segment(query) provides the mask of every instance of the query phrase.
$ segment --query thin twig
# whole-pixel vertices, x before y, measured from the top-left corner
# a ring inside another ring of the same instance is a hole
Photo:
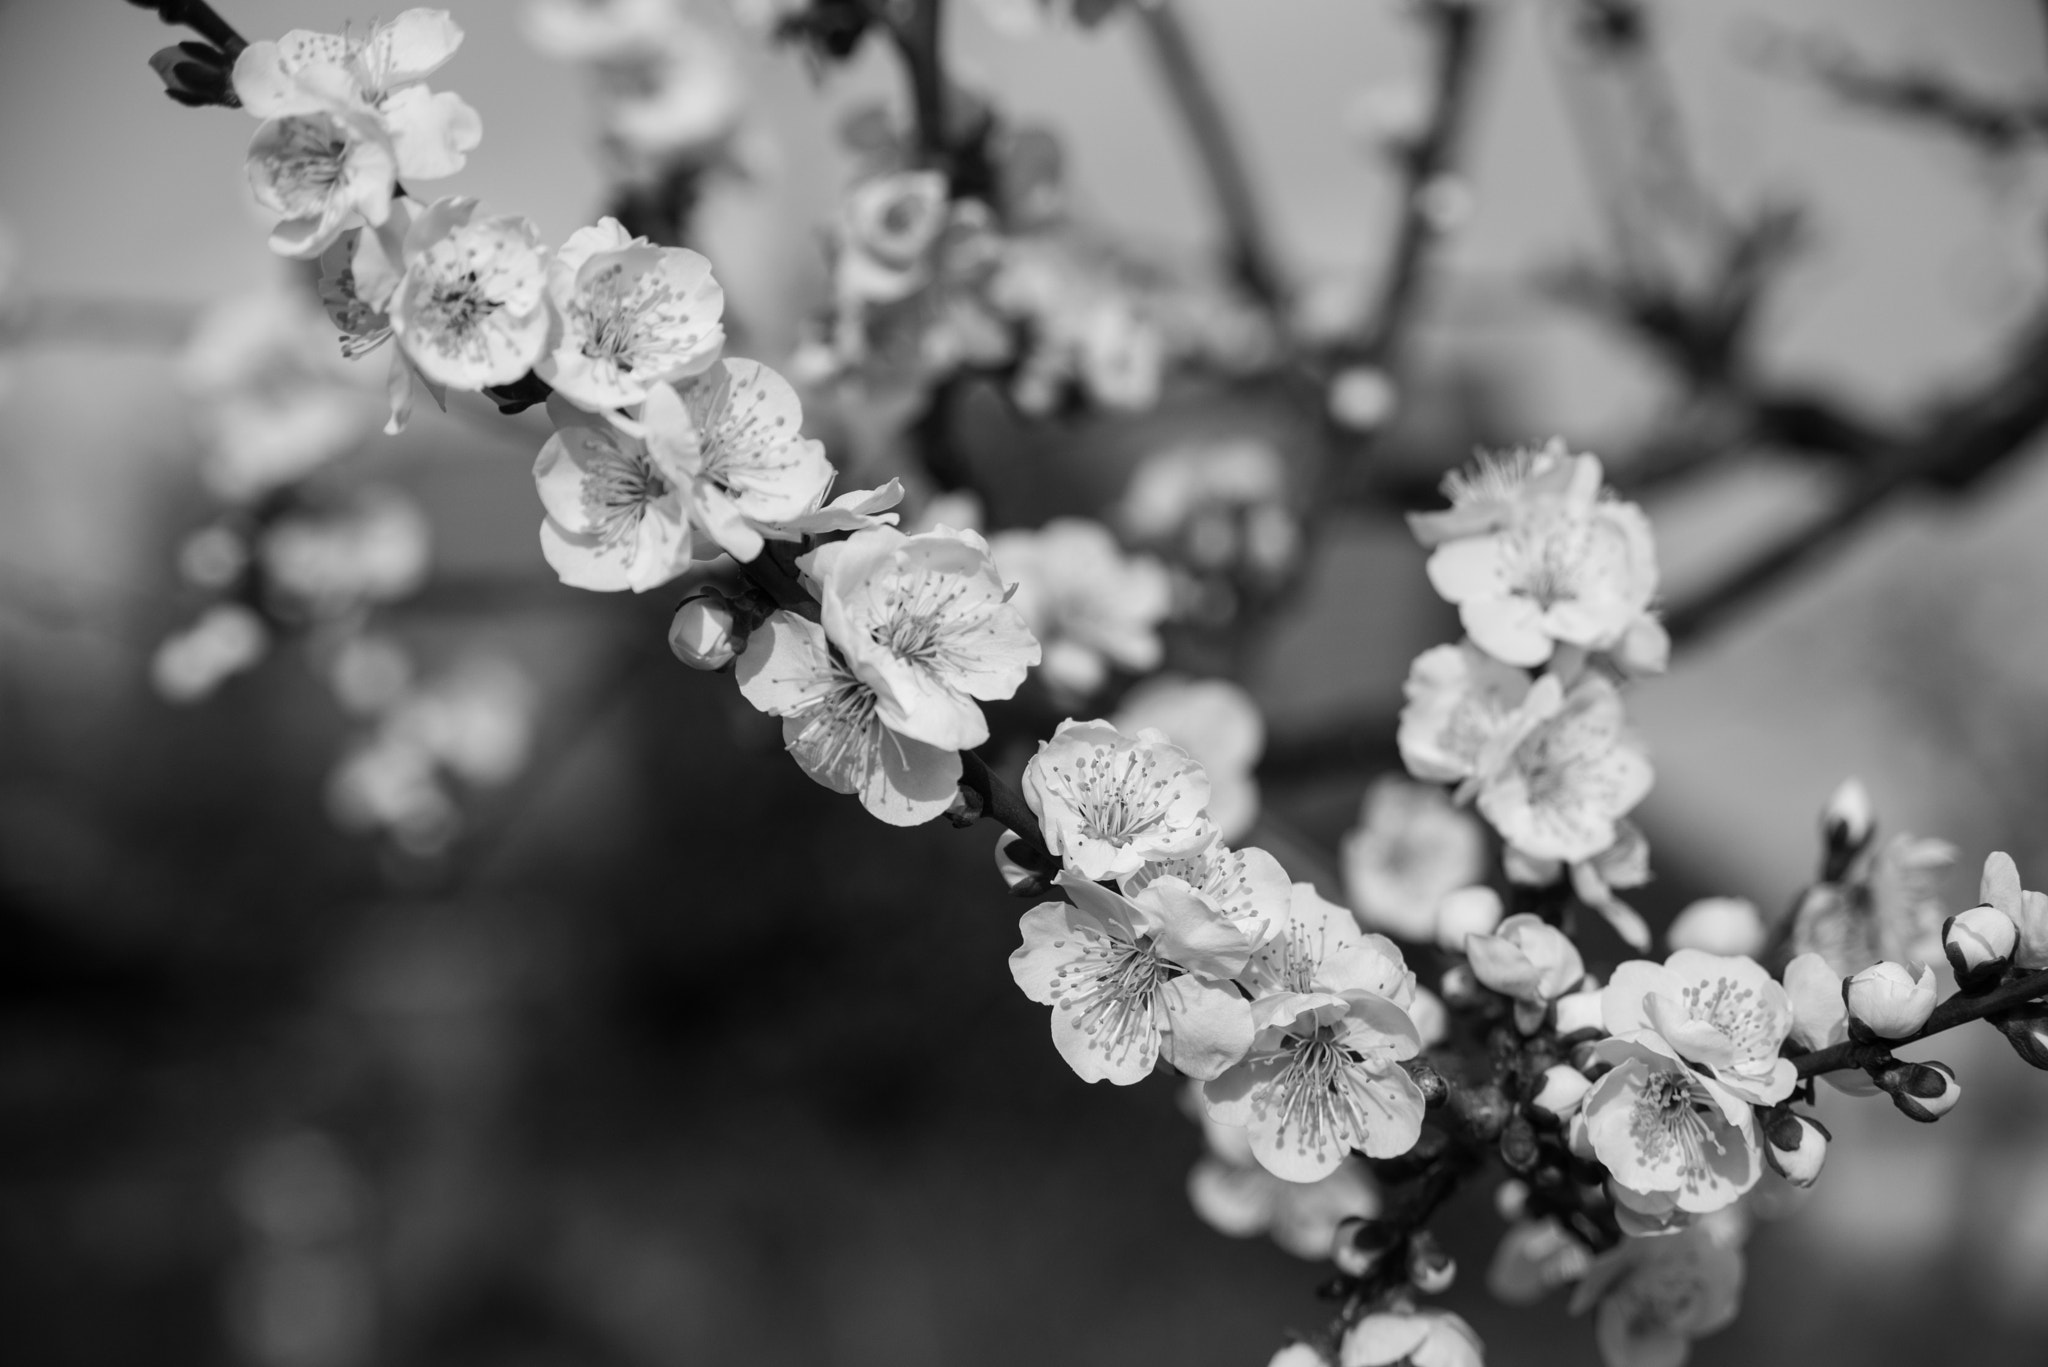
[[[1285,305],[1287,289],[1249,170],[1222,104],[1174,0],[1139,6],[1134,10],[1168,97],[1178,113],[1202,169],[1225,232],[1225,253],[1234,275],[1247,291],[1277,314]]]
[[[1872,1044],[1848,1040],[1792,1058],[1801,1078],[1834,1071],[1869,1066],[1887,1061],[1892,1051],[2003,1010],[2029,1003],[2048,995],[2048,969],[2022,976],[1981,995],[1956,994],[1936,1007],[1920,1030],[1906,1037]]]

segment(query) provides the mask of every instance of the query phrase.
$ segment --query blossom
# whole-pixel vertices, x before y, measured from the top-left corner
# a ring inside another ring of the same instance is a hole
[[[1596,503],[1602,480],[1601,464],[1595,456],[1571,454],[1561,439],[1554,439],[1541,449],[1518,448],[1502,453],[1482,453],[1473,468],[1446,473],[1441,490],[1452,506],[1447,510],[1407,514],[1408,526],[1423,546],[1433,548],[1451,540],[1487,535],[1504,529],[1541,504],[1557,501],[1572,509],[1589,509]]]
[[[1344,837],[1341,850],[1346,893],[1362,926],[1422,944],[1436,938],[1441,903],[1447,896],[1474,883],[1481,875],[1485,855],[1484,836],[1477,822],[1454,806],[1441,788],[1388,776],[1375,780],[1364,795],[1358,823]],[[1462,933],[1450,948],[1463,948]]]
[[[757,709],[782,718],[785,746],[810,778],[833,791],[855,794],[870,813],[889,824],[907,826],[930,820],[948,810],[958,793],[961,762],[958,753],[893,731],[883,722],[877,690],[830,650],[823,626],[792,613],[778,610],[751,632],[735,666],[740,693]]]
[[[1013,977],[1029,999],[1051,1005],[1054,1048],[1084,1081],[1129,1085],[1147,1076],[1161,1056],[1191,1078],[1214,1078],[1242,1058],[1254,1035],[1250,1004],[1227,984],[1247,962],[1253,943],[1210,900],[1177,878],[1157,877],[1129,897],[1063,871],[1056,880],[1072,902],[1044,902],[1021,918],[1022,946],[1009,958]]]
[[[1787,992],[1755,960],[1681,948],[1660,965],[1639,959],[1619,964],[1602,994],[1603,1026],[1611,1035],[1626,1035],[1646,1029],[1656,1031],[1680,1058],[1707,1070],[1726,1089],[1755,1105],[1770,1105],[1786,1099],[1797,1082],[1796,1068],[1779,1052],[1793,1025],[1793,1011]]]
[[[1216,825],[1206,816],[1210,784],[1201,766],[1157,730],[1145,730],[1128,737],[1107,722],[1064,720],[1026,765],[1023,777],[1024,796],[1038,819],[1049,851],[1089,879],[1129,876],[1150,862],[1194,855],[1217,838]]]
[[[690,566],[692,546],[691,528],[673,463],[656,444],[659,438],[641,439],[552,397],[548,407],[557,427],[536,457],[533,476],[546,514],[539,534],[544,557],[568,586],[599,591],[647,591],[670,581]]]
[[[1949,920],[1944,929],[1944,950],[1960,985],[1967,989],[1995,982],[2010,965],[2020,932],[2013,919],[1994,905],[1983,904],[1965,910]]]
[[[1621,832],[1621,819],[1649,793],[1654,772],[1639,743],[1625,731],[1621,702],[1616,688],[1605,676],[1590,672],[1581,675],[1564,700],[1562,710],[1529,729],[1497,768],[1477,774],[1479,810],[1510,845],[1531,856],[1573,862],[1592,860],[1615,844]]]
[[[1628,1238],[1596,1259],[1574,1293],[1570,1306],[1575,1315],[1595,1307],[1595,1334],[1605,1367],[1680,1367],[1689,1355],[1691,1342],[1724,1328],[1737,1314],[1743,1277],[1743,1262],[1739,1247],[1701,1226],[1661,1238]]]
[[[420,211],[416,201],[403,200],[381,230],[350,229],[339,236],[320,256],[319,296],[330,320],[342,335],[341,353],[350,360],[360,359],[394,338],[387,306],[402,274],[400,261],[405,234]],[[391,436],[403,430],[410,420],[416,382],[445,411],[445,386],[427,379],[402,347],[393,346],[385,387],[389,416],[384,429]]]
[[[647,399],[656,386],[699,374],[714,362],[723,343],[723,293],[705,256],[685,248],[661,247],[629,234],[617,219],[608,217],[571,235],[547,266],[547,290],[560,322],[552,347],[535,363],[536,372],[569,401],[591,411],[634,407]]]
[[[1149,862],[1134,872],[1119,879],[1120,890],[1132,896],[1159,878],[1178,878],[1214,904],[1222,915],[1259,947],[1278,934],[1291,906],[1293,887],[1283,866],[1272,854],[1255,846],[1233,850],[1217,841],[1190,855]]]
[[[1679,1212],[1700,1213],[1721,1209],[1751,1188],[1762,1172],[1752,1106],[1730,1088],[1688,1066],[1659,1034],[1646,1030],[1597,1042],[1594,1058],[1613,1067],[1595,1082],[1583,1103],[1587,1140],[1620,1190],[1669,1201]]]
[[[1104,525],[1085,518],[1056,518],[1036,530],[1004,531],[990,538],[990,549],[1005,580],[1017,586],[1012,600],[1044,647],[1043,676],[1056,687],[1076,697],[1089,697],[1106,682],[1112,665],[1136,674],[1156,670],[1164,654],[1158,628],[1172,608],[1172,586],[1164,567],[1150,556],[1126,555]]]
[[[1464,947],[1475,975],[1484,985],[1515,1000],[1516,1022],[1524,1033],[1531,1033],[1539,1026],[1551,1003],[1577,987],[1584,976],[1583,961],[1571,939],[1533,914],[1521,913],[1504,919],[1493,934],[1469,935]]]
[[[1810,888],[1794,912],[1792,947],[1796,953],[1819,952],[1838,973],[1846,976],[1882,959],[1921,966],[1941,959],[1940,929],[1945,913],[1938,892],[1939,879],[1955,858],[1956,850],[1946,841],[1899,833],[1868,848],[1839,881],[1821,882]]]
[[[2020,888],[2020,877],[2015,863],[2007,853],[1995,852],[1986,858],[1980,881],[1980,901],[2002,912],[2015,925],[2017,932],[2013,961],[2019,967],[2031,970],[2048,968],[2048,894]]]
[[[1821,954],[1810,952],[1794,957],[1783,972],[1783,981],[1792,1015],[1789,1039],[1807,1051],[1818,1051],[1848,1039],[1848,1012],[1842,992],[1843,978]],[[1819,1075],[1837,1089],[1853,1095],[1870,1095],[1876,1092],[1875,1084],[1861,1070],[1839,1070]]]
[[[1786,1110],[1779,1110],[1769,1116],[1764,1127],[1765,1153],[1773,1169],[1795,1185],[1806,1188],[1814,1184],[1822,1170],[1831,1136],[1819,1122]]]
[[[1264,748],[1265,723],[1255,701],[1243,687],[1228,679],[1189,679],[1176,676],[1159,676],[1142,682],[1125,694],[1111,724],[1128,734],[1155,727],[1201,764],[1210,781],[1209,814],[1224,841],[1240,838],[1253,828],[1259,812],[1261,795],[1254,768]]]
[[[691,522],[737,560],[751,561],[760,554],[766,539],[795,540],[820,522],[817,512],[834,479],[822,443],[801,436],[802,409],[795,391],[781,375],[759,362],[729,357],[673,389],[662,385],[652,390],[639,413],[651,447],[678,485]]]
[[[1219,1123],[1244,1127],[1256,1159],[1272,1173],[1289,1181],[1316,1181],[1336,1170],[1354,1148],[1373,1158],[1405,1153],[1419,1136],[1424,1104],[1420,1089],[1399,1063],[1420,1051],[1419,1034],[1403,1006],[1414,997],[1414,978],[1391,941],[1360,932],[1350,914],[1301,883],[1295,888],[1286,923],[1277,939],[1253,955],[1240,980],[1255,994],[1252,1009],[1257,1035],[1244,1061],[1203,1087],[1208,1114]]]
[[[897,525],[900,515],[890,510],[902,501],[904,490],[900,480],[892,478],[877,489],[848,491],[826,503],[829,487],[820,490],[812,508],[799,516],[779,523],[782,534],[798,538]]]
[[[518,380],[543,356],[550,328],[543,254],[535,227],[526,219],[510,216],[475,218],[475,200],[458,198],[439,201],[422,211],[407,230],[402,249],[404,271],[390,299],[389,318],[400,344],[428,379],[455,389],[474,390]]]
[[[1933,969],[1923,967],[1917,977],[1905,966],[1885,960],[1858,972],[1848,979],[1843,990],[1849,1016],[1869,1027],[1875,1034],[1888,1039],[1903,1039],[1918,1033],[1938,1001]]]
[[[1430,1309],[1395,1308],[1365,1315],[1346,1331],[1340,1348],[1339,1367],[1475,1367],[1482,1367],[1484,1356],[1483,1344],[1469,1324],[1453,1312]]]
[[[1317,1261],[1329,1258],[1338,1227],[1345,1219],[1375,1217],[1383,1208],[1378,1189],[1362,1164],[1351,1158],[1326,1177],[1310,1183],[1287,1182],[1269,1173],[1254,1157],[1248,1135],[1241,1127],[1223,1125],[1208,1116],[1202,1104],[1200,1084],[1191,1081],[1184,1096],[1192,1103],[1190,1109],[1202,1125],[1208,1150],[1189,1172],[1187,1185],[1190,1202],[1199,1217],[1219,1232],[1239,1239],[1268,1233],[1278,1246],[1297,1257]]]
[[[266,120],[250,149],[250,177],[260,202],[286,219],[272,236],[272,248],[291,256],[316,257],[352,219],[382,225],[389,212],[396,182],[433,180],[457,173],[481,138],[481,119],[458,95],[431,92],[420,83],[451,58],[464,35],[444,10],[412,9],[360,33],[324,34],[295,29],[278,40],[252,43],[237,56],[233,76],[235,92],[248,112]]]
[[[743,642],[730,602],[715,589],[707,589],[682,601],[672,617],[667,638],[672,652],[680,661],[691,668],[708,671],[721,670],[734,661]]]
[[[1406,702],[1400,715],[1396,740],[1405,766],[1414,778],[1452,784],[1477,777],[1484,768],[1498,767],[1501,756],[1562,707],[1562,683],[1551,676],[1533,683],[1526,671],[1503,664],[1466,642],[1430,648],[1413,660],[1404,688]]]
[[[1765,949],[1767,930],[1755,904],[1743,898],[1711,897],[1696,900],[1681,911],[1667,931],[1667,942],[1675,949],[1693,949],[1721,955],[1758,955]]]
[[[1648,519],[1636,505],[1569,495],[1529,498],[1526,480],[1501,526],[1479,535],[1454,537],[1437,545],[1426,564],[1430,581],[1441,596],[1458,607],[1465,630],[1479,647],[1506,663],[1533,667],[1547,662],[1558,644],[1593,650],[1615,650],[1646,615],[1657,588],[1655,552]],[[1654,665],[1657,652],[1647,644],[1634,655]]]
[[[1020,613],[1006,601],[1006,592],[979,534],[943,530],[911,536],[880,526],[819,547],[798,562],[817,592],[825,631],[851,670],[873,693],[878,721],[897,734],[955,751],[983,743],[989,734],[978,701],[1011,697],[1041,653]]]

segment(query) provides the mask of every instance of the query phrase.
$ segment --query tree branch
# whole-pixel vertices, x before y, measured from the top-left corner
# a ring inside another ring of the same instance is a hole
[[[1990,992],[1974,995],[1956,994],[1936,1007],[1920,1030],[1905,1038],[1869,1044],[1848,1040],[1792,1058],[1801,1078],[1834,1071],[1868,1066],[1887,1060],[1892,1051],[2000,1011],[2031,1002],[2048,995],[2048,970],[2042,970],[2013,979]]]

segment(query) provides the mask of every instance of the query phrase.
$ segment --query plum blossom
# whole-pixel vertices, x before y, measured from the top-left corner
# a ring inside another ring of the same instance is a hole
[[[1794,957],[1783,972],[1783,981],[1792,1015],[1789,1038],[1806,1051],[1818,1051],[1848,1039],[1848,1013],[1842,990],[1844,980],[1821,954],[1809,952]],[[1874,1095],[1878,1088],[1862,1070],[1839,1070],[1819,1075],[1837,1089],[1853,1095]]]
[[[1761,1174],[1761,1160],[1752,1107],[1732,1089],[1688,1066],[1659,1034],[1646,1030],[1597,1042],[1594,1057],[1612,1068],[1596,1081],[1582,1106],[1587,1141],[1621,1193],[1647,1198],[1648,1207],[1667,1201],[1676,1211],[1695,1214],[1722,1209],[1753,1186]]]
[[[1483,985],[1514,1000],[1516,1024],[1526,1034],[1536,1031],[1553,1002],[1577,988],[1585,975],[1581,956],[1570,938],[1532,913],[1521,913],[1504,919],[1492,934],[1469,935],[1464,946],[1474,973]]]
[[[1150,862],[1118,880],[1120,890],[1130,897],[1158,878],[1178,878],[1211,901],[1220,913],[1260,948],[1278,934],[1290,908],[1293,890],[1285,869],[1272,854],[1255,846],[1234,850],[1217,841],[1191,855]]]
[[[1041,653],[1021,614],[1011,605],[983,539],[976,533],[941,530],[911,536],[880,526],[822,546],[798,561],[820,601],[824,631],[853,674],[872,691],[878,720],[896,734],[954,751],[978,745],[988,738],[987,723],[977,702],[1011,697]]]
[[[776,611],[751,632],[735,666],[740,693],[757,709],[782,718],[785,746],[806,774],[828,789],[857,796],[869,813],[892,825],[909,826],[931,820],[948,810],[958,794],[961,763],[958,753],[892,731],[881,719],[877,691],[831,650],[822,626],[790,612]]]
[[[1648,613],[1658,585],[1654,545],[1647,517],[1632,503],[1584,500],[1581,491],[1529,499],[1526,480],[1509,508],[1504,524],[1482,534],[1455,537],[1438,544],[1426,564],[1430,581],[1441,596],[1458,607],[1465,630],[1479,647],[1506,663],[1535,667],[1547,662],[1560,644],[1604,652],[1618,649]],[[1630,652],[1636,662],[1651,669],[1662,664],[1653,641]]]
[[[1553,1291],[1579,1281],[1593,1261],[1586,1245],[1555,1219],[1519,1219],[1504,1232],[1486,1276],[1488,1289],[1496,1298],[1513,1305],[1533,1305]]]
[[[1848,979],[1843,990],[1846,1007],[1851,1017],[1861,1022],[1877,1035],[1889,1039],[1904,1039],[1920,1031],[1937,1002],[1936,982],[1933,968],[1922,968],[1917,977],[1906,967],[1888,960],[1861,970]]]
[[[1256,703],[1243,687],[1228,679],[1189,679],[1178,676],[1159,676],[1140,683],[1124,695],[1112,724],[1130,734],[1156,727],[1201,764],[1210,781],[1209,814],[1224,841],[1241,838],[1253,828],[1259,813],[1261,798],[1255,768],[1264,748],[1265,725]]]
[[[1561,439],[1554,438],[1542,448],[1518,448],[1502,453],[1482,453],[1471,469],[1449,471],[1442,481],[1442,492],[1452,506],[1446,510],[1407,514],[1408,525],[1422,546],[1433,548],[1453,540],[1490,535],[1512,525],[1538,506],[1553,502],[1575,510],[1591,509],[1597,502],[1603,476],[1600,462],[1595,456],[1572,454]]]
[[[1696,900],[1682,910],[1667,931],[1667,941],[1673,949],[1694,949],[1722,955],[1758,955],[1764,951],[1769,933],[1755,904],[1743,898],[1710,897]]]
[[[1525,671],[1499,662],[1467,642],[1430,648],[1414,659],[1404,686],[1406,701],[1400,716],[1396,742],[1409,773],[1420,780],[1458,784],[1499,768],[1505,756],[1541,723],[1556,715],[1563,703],[1562,682],[1553,675],[1534,682]]]
[[[1027,763],[1023,777],[1024,796],[1038,818],[1048,851],[1091,880],[1131,876],[1148,863],[1195,855],[1217,839],[1217,828],[1208,816],[1209,780],[1199,764],[1157,730],[1143,730],[1129,737],[1107,722],[1067,719]]]
[[[402,200],[381,230],[354,228],[343,233],[321,254],[318,290],[329,319],[342,335],[341,353],[350,360],[360,359],[394,339],[388,306],[402,273],[400,262],[404,237],[420,210],[415,201]],[[389,416],[384,429],[389,436],[402,432],[410,420],[416,386],[423,388],[439,407],[446,409],[446,387],[427,379],[403,348],[394,345],[385,385]]]
[[[2031,970],[2048,968],[2048,894],[2021,888],[2019,872],[2010,854],[1995,852],[1986,858],[1980,881],[1980,902],[2000,912],[2013,923],[2018,932],[2011,959],[2019,967]]]
[[[692,532],[670,446],[652,431],[644,440],[553,397],[548,408],[557,428],[536,457],[533,476],[546,514],[539,534],[544,557],[568,586],[598,591],[647,591],[673,580],[691,564]]]
[[[1340,1348],[1339,1367],[1479,1367],[1484,1363],[1484,1348],[1477,1334],[1465,1320],[1452,1312],[1400,1306],[1364,1315],[1345,1334]]]
[[[266,120],[250,148],[248,172],[259,202],[284,218],[272,238],[273,249],[290,256],[317,257],[354,220],[381,226],[389,213],[396,182],[433,180],[457,173],[481,138],[481,122],[474,110],[452,93],[433,94],[421,82],[448,61],[462,41],[462,32],[444,10],[412,9],[361,32],[325,34],[295,29],[277,40],[252,43],[237,57],[233,77],[236,94],[249,113]]]
[[[1445,897],[1474,883],[1481,876],[1485,855],[1484,833],[1472,817],[1455,807],[1441,788],[1388,776],[1375,780],[1364,797],[1358,824],[1343,837],[1342,854],[1346,893],[1361,925],[1417,944],[1436,939],[1439,907]],[[1463,948],[1462,936],[1450,948]]]
[[[1280,1248],[1299,1258],[1321,1262],[1329,1257],[1338,1226],[1347,1218],[1369,1218],[1380,1213],[1383,1203],[1371,1176],[1357,1159],[1348,1159],[1327,1177],[1311,1183],[1286,1182],[1267,1171],[1254,1157],[1248,1135],[1241,1127],[1221,1125],[1205,1113],[1199,1083],[1191,1081],[1184,1095],[1190,1112],[1202,1125],[1208,1150],[1188,1173],[1188,1197],[1197,1215],[1218,1232],[1240,1239],[1267,1233]]]
[[[1946,914],[1939,893],[1939,881],[1956,858],[1956,849],[1948,841],[1898,833],[1869,846],[1852,862],[1841,881],[1825,881],[1811,886],[1794,912],[1792,946],[1796,953],[1816,952],[1825,956],[1837,973],[1846,976],[1882,959],[1913,965],[1931,965],[1943,959],[1939,929]]]
[[[1638,741],[1625,730],[1621,700],[1615,687],[1604,675],[1588,672],[1578,677],[1558,712],[1528,730],[1501,761],[1487,764],[1477,775],[1479,810],[1510,845],[1529,856],[1573,863],[1592,860],[1613,846],[1621,833],[1621,820],[1647,795],[1653,780],[1652,768]]]
[[[1076,699],[1090,697],[1106,683],[1112,666],[1137,674],[1157,669],[1164,654],[1158,628],[1172,609],[1172,584],[1163,565],[1149,556],[1124,554],[1107,527],[1087,518],[1056,518],[1035,530],[1004,531],[990,537],[990,549],[1005,580],[1017,585],[1012,600],[1044,647],[1043,676],[1055,688]]]
[[[1576,1314],[1595,1309],[1595,1335],[1605,1367],[1683,1367],[1693,1341],[1723,1329],[1737,1314],[1743,1279],[1743,1260],[1739,1247],[1711,1227],[1700,1226],[1659,1238],[1628,1238],[1596,1259],[1572,1296],[1571,1309]]]
[[[1617,1037],[1648,1029],[1659,1034],[1679,1057],[1705,1070],[1730,1092],[1755,1105],[1769,1106],[1789,1097],[1798,1077],[1793,1063],[1779,1054],[1793,1024],[1792,1006],[1786,991],[1753,959],[1681,948],[1660,965],[1639,959],[1619,964],[1603,992],[1603,1028]]]
[[[1256,1159],[1273,1174],[1289,1181],[1316,1181],[1336,1171],[1354,1148],[1373,1158],[1405,1154],[1419,1135],[1424,1105],[1420,1089],[1400,1064],[1420,1051],[1419,1034],[1405,1007],[1415,999],[1415,980],[1391,940],[1362,934],[1348,911],[1319,897],[1309,885],[1297,883],[1281,935],[1253,956],[1240,979],[1254,994],[1252,1009],[1257,1035],[1244,1061],[1203,1087],[1208,1115],[1221,1124],[1244,1127]]]
[[[401,253],[406,266],[389,303],[389,320],[401,346],[427,379],[454,389],[475,390],[519,380],[543,356],[551,325],[546,293],[544,256],[535,227],[526,219],[510,216],[476,218],[474,199],[442,199],[422,211],[407,230]]]
[[[1253,944],[1208,898],[1174,877],[1156,877],[1130,897],[1064,871],[1055,880],[1072,902],[1044,902],[1021,918],[1022,946],[1010,958],[1012,975],[1030,1000],[1052,1005],[1051,1028],[1056,1050],[1084,1081],[1128,1085],[1144,1079],[1162,1057],[1185,1075],[1213,1079],[1242,1058],[1254,1035],[1250,1004],[1228,984],[1249,959]]]
[[[570,402],[592,411],[634,407],[646,400],[658,385],[682,380],[711,367],[723,343],[723,291],[712,277],[711,263],[699,253],[683,248],[661,247],[629,234],[616,218],[607,217],[572,234],[547,266],[547,290],[560,324],[550,349],[536,362],[535,371]]]

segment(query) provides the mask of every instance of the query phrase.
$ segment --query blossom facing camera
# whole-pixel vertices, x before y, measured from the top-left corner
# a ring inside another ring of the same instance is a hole
[[[536,372],[574,405],[592,411],[634,407],[647,399],[656,385],[675,382],[704,371],[717,357],[725,337],[721,322],[725,299],[707,258],[686,248],[661,247],[629,233],[616,218],[607,217],[572,234],[547,267],[547,290],[560,322],[551,349],[535,363]]]
[[[1434,939],[1450,950],[1462,949],[1465,934],[1490,932],[1500,917],[1496,902],[1492,921],[1483,925],[1484,898],[1473,901],[1469,892],[1484,873],[1485,839],[1479,823],[1467,812],[1458,809],[1440,786],[1387,775],[1373,781],[1362,802],[1358,822],[1344,837],[1341,851],[1346,894],[1363,927],[1418,944]],[[1449,899],[1468,888],[1458,914],[1453,914]]]
[[[1662,1206],[1696,1215],[1724,1208],[1755,1185],[1762,1171],[1751,1104],[1719,1082],[1689,1067],[1660,1035],[1648,1030],[1598,1043],[1594,1058],[1613,1066],[1594,1083],[1583,1104],[1587,1142],[1609,1172],[1619,1194],[1630,1196],[1637,1208]]]
[[[1763,1124],[1766,1157],[1773,1169],[1799,1187],[1811,1187],[1817,1179],[1824,1163],[1831,1136],[1818,1121],[1785,1110],[1769,1113]]]
[[[1128,737],[1107,722],[1065,720],[1025,766],[1023,793],[1038,819],[1049,850],[1087,878],[1098,880],[1132,875],[1148,863],[1181,858],[1198,853],[1216,839],[1216,829],[1207,812],[1211,786],[1201,766],[1157,730],[1146,729]]]
[[[403,251],[406,266],[389,304],[390,322],[401,346],[426,379],[458,390],[473,391],[520,380],[542,356],[550,329],[542,248],[534,224],[517,216],[475,217],[476,201],[460,198],[440,201],[421,212],[407,231]]]
[[[730,603],[717,591],[708,591],[682,602],[672,618],[667,637],[671,650],[682,663],[694,669],[712,672],[723,669],[735,660],[743,643]]]
[[[1929,1061],[1909,1063],[1894,1063],[1875,1074],[1876,1085],[1891,1096],[1896,1107],[1910,1118],[1930,1124],[1950,1112],[1960,1099],[1960,1084],[1953,1069],[1944,1063]]]
[[[1960,986],[1967,991],[1980,990],[1997,982],[2010,965],[2019,940],[2019,931],[2012,918],[1995,906],[1985,904],[1968,909],[1949,919],[1943,926],[1943,948]]]
[[[1451,1312],[1432,1309],[1394,1309],[1365,1315],[1345,1333],[1340,1350],[1339,1367],[1394,1367],[1398,1364],[1414,1364],[1418,1367],[1483,1367],[1484,1348],[1477,1334],[1465,1320]]]
[[[1888,960],[1871,966],[1850,977],[1843,986],[1844,1000],[1849,1015],[1885,1039],[1903,1039],[1916,1033],[1926,1022],[1936,1003],[1936,980],[1932,969],[1923,967],[1917,978],[1906,967]]]
[[[1085,518],[1056,518],[1037,529],[1000,532],[990,539],[990,550],[1004,579],[1015,586],[1012,600],[1044,647],[1043,676],[1069,699],[1088,699],[1108,681],[1113,666],[1139,675],[1159,668],[1164,649],[1158,630],[1172,607],[1172,583],[1164,566],[1150,556],[1125,554],[1106,525]]]
[[[1602,994],[1604,1027],[1619,1037],[1643,1030],[1654,1030],[1680,1058],[1711,1073],[1726,1088],[1752,1104],[1771,1105],[1783,1100],[1796,1086],[1796,1067],[1779,1053],[1795,1019],[1787,991],[1753,960],[1686,949],[1673,953],[1662,966],[1644,960],[1620,964]]]

